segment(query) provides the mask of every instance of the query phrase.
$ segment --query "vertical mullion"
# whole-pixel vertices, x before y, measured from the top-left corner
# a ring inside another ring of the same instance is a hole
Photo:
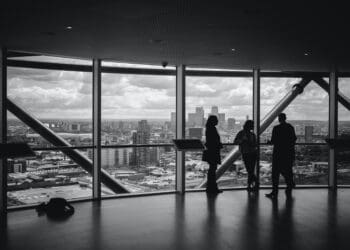
[[[336,140],[338,131],[338,118],[337,120],[338,112],[338,78],[336,70],[332,70],[330,74],[329,81],[329,87],[330,85],[329,94],[329,138]],[[336,147],[329,149],[329,185],[331,189],[336,189],[337,185],[337,162],[336,157],[337,151]]]
[[[253,72],[253,110],[254,130],[255,135],[256,133],[258,149],[257,153],[256,172],[257,179],[260,180],[260,70],[258,69],[254,69]]]
[[[6,54],[6,49],[2,48],[0,51],[0,96],[0,143],[2,144],[7,142],[7,111],[6,107],[7,91],[7,77]],[[4,158],[0,160],[0,215],[6,214],[7,208],[7,160],[8,159]]]
[[[93,143],[94,147],[93,152],[93,199],[101,199],[101,59],[93,59]]]
[[[179,65],[176,69],[176,139],[185,139],[185,65]],[[185,151],[176,151],[176,191],[184,195],[185,189]]]

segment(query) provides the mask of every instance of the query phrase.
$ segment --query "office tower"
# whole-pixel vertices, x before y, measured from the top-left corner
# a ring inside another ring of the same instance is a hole
[[[171,129],[174,133],[176,129],[176,112],[171,112]]]
[[[236,122],[234,118],[228,118],[227,121],[227,129],[230,130],[234,130],[235,126],[235,122]]]
[[[134,131],[132,135],[132,143],[135,144],[149,144],[150,136],[150,127],[147,122],[147,120],[142,120],[138,122],[138,126],[137,131]],[[131,164],[137,167],[140,167],[141,165],[145,165],[150,162],[149,148],[145,147],[141,147],[139,148],[133,148],[133,150]]]
[[[187,125],[190,127],[194,127],[196,123],[196,113],[189,113],[188,116],[188,120]]]
[[[101,166],[106,168],[107,167],[114,167],[116,164],[116,159],[115,157],[116,153],[116,149],[108,148],[106,149],[101,150]]]
[[[196,113],[195,122],[195,126],[202,127],[203,127],[204,123],[204,108],[202,107],[196,107]]]
[[[246,115],[246,120],[249,120],[249,115]]]
[[[200,139],[201,141],[203,134],[203,129],[201,128],[189,128],[189,138],[192,139]]]
[[[312,142],[313,137],[313,133],[314,127],[312,126],[305,126],[305,142]]]

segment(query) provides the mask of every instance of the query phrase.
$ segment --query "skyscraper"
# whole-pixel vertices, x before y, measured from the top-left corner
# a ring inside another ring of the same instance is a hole
[[[305,142],[312,142],[313,137],[313,133],[314,127],[312,126],[305,126]]]
[[[149,144],[150,136],[150,127],[146,120],[142,120],[138,122],[138,126],[137,131],[132,132],[132,143],[135,144]],[[139,148],[133,148],[131,163],[133,165],[137,167],[140,167],[140,165],[145,165],[150,162],[149,148],[145,147],[141,147]]]
[[[235,126],[235,122],[236,122],[234,118],[228,118],[227,121],[227,129],[230,130],[234,130]]]

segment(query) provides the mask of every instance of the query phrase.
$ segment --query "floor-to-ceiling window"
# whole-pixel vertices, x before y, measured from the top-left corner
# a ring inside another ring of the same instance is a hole
[[[102,76],[102,127],[101,131],[102,141],[102,152],[101,167],[131,192],[136,193],[163,191],[175,191],[175,150],[171,143],[175,136],[176,117],[175,112],[175,67],[167,67],[165,71],[161,66],[138,65],[108,62],[102,62],[103,67],[110,67]],[[113,195],[114,193],[102,185],[102,195]],[[113,73],[111,68],[118,69],[118,73]],[[129,73],[131,69],[135,73]]]
[[[295,165],[293,169],[295,182],[298,185],[307,185],[328,184],[328,148],[324,141],[328,136],[328,93],[315,82],[311,80],[305,87],[302,93],[296,96],[288,106],[283,111],[287,116],[287,121],[294,126],[297,138]],[[267,120],[269,116],[273,115],[270,111],[276,106],[281,106],[286,97],[301,80],[301,78],[291,78],[263,77],[261,80],[261,89],[260,98],[261,104],[260,108],[261,112],[261,123]],[[271,184],[272,150],[274,148],[266,143],[271,139],[272,128],[279,123],[276,118],[273,123],[266,128],[262,133],[260,139],[261,143],[260,152],[260,179],[262,185]]]
[[[205,127],[206,121],[209,115],[216,115],[219,121],[217,128],[221,138],[222,143],[232,144],[237,132],[242,129],[244,122],[248,119],[252,119],[252,77],[246,77],[220,76],[219,70],[216,77],[212,75],[214,71],[210,71],[211,76],[206,76],[205,72],[200,76],[186,76],[186,138],[199,139],[205,141]],[[205,179],[208,168],[208,164],[202,161],[202,152],[194,151],[187,151],[185,157],[186,179],[186,189],[198,188]],[[245,185],[247,176],[244,166],[239,156],[218,181],[219,187],[232,187]],[[222,162],[230,152],[237,147],[233,145],[225,145],[221,152]]]
[[[338,104],[338,137],[341,139],[350,139],[350,112],[349,110],[350,104],[349,100],[350,96],[350,78],[341,77],[338,81],[338,87],[340,95],[344,98],[347,105],[344,106],[340,101]],[[345,148],[339,148],[337,151],[337,181],[339,185],[346,185],[350,184],[350,150]]]
[[[87,148],[92,146],[92,73],[82,71],[43,69],[34,64],[29,67],[23,67],[11,66],[7,68],[8,100],[11,107],[17,107],[24,112],[15,111],[9,107],[7,125],[8,142],[26,142],[35,151],[35,156],[22,158],[8,159],[8,206],[29,205],[40,203],[54,197],[62,197],[68,199],[73,199],[91,197],[92,178],[88,171],[70,157],[65,151],[59,150],[53,142],[48,133],[52,133],[56,137],[65,142],[67,147],[76,147],[76,153],[89,161],[90,156]],[[79,60],[42,56],[31,56],[29,57],[16,57],[8,59],[37,63],[41,62],[67,64],[78,64],[91,65],[90,61]],[[36,119],[40,122],[42,127],[46,128],[48,132],[43,133],[39,126],[34,126],[30,119]],[[23,116],[23,112],[29,115],[29,120]]]

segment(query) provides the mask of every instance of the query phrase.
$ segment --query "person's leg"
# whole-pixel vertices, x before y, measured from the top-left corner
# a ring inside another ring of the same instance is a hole
[[[272,192],[268,194],[266,194],[267,197],[272,198],[276,198],[278,194],[278,189],[279,181],[280,171],[278,162],[274,161],[273,160],[272,169]]]
[[[294,187],[293,174],[292,167],[290,163],[285,169],[284,168],[282,174],[285,180],[287,186],[286,191],[286,195],[289,196],[291,195],[293,187]]]
[[[217,166],[216,164],[212,164],[208,166],[210,167],[209,168],[207,176],[207,186],[206,190],[209,192],[215,192],[217,190],[216,177],[216,172]]]
[[[248,190],[250,190],[252,182],[253,182],[253,175],[252,177],[253,172],[251,166],[251,159],[249,154],[243,154],[242,156],[243,160],[247,173],[248,177],[247,178],[247,186]]]

